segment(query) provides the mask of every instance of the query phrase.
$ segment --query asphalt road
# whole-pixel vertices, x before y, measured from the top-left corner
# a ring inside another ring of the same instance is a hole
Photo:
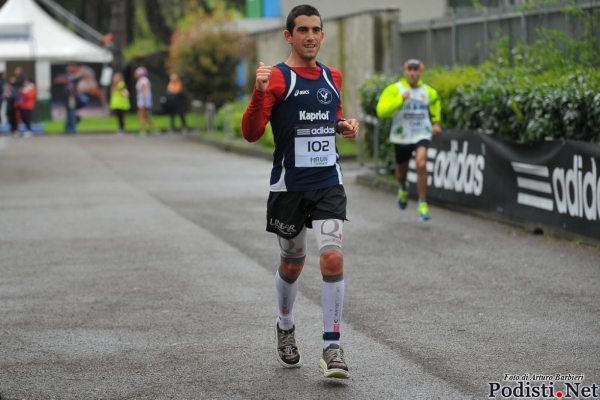
[[[354,163],[344,163],[349,221],[344,228],[346,294],[342,339],[351,373],[349,380],[327,380],[320,374],[321,284],[316,247],[312,236],[295,309],[298,337],[304,365],[296,370],[283,370],[275,359],[274,326],[276,314],[273,278],[279,258],[276,236],[265,232],[265,210],[270,162],[223,151],[177,136],[139,138],[134,136],[83,135],[71,137],[0,138],[0,395],[2,399],[466,399],[504,398],[499,390],[489,397],[493,382],[510,389],[518,382],[504,380],[511,373],[531,388],[542,385],[530,375],[583,374],[582,388],[600,384],[600,251],[543,236],[536,236],[502,224],[433,207],[431,222],[419,222],[414,202],[402,213],[391,195],[356,185],[354,179],[362,170]],[[545,385],[561,392],[576,378],[561,378]]]

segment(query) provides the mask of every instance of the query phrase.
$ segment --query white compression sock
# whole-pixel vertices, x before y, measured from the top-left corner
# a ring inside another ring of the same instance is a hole
[[[283,330],[288,330],[294,327],[293,306],[298,289],[298,280],[290,281],[288,278],[282,277],[283,275],[279,269],[275,276],[275,283],[277,295],[277,300],[279,316],[279,328]]]
[[[333,282],[323,280],[322,285],[322,301],[324,333],[340,332],[340,328],[341,324],[343,307],[345,286],[342,273],[340,274],[338,280]],[[324,339],[323,344],[324,349],[333,343],[339,345],[340,340],[339,339]]]

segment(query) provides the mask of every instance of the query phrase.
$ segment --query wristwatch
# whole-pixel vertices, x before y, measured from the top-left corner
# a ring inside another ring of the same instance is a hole
[[[347,121],[347,119],[344,118],[336,120],[335,125],[335,132],[339,134],[341,134],[341,131],[339,129],[339,123],[343,121]]]

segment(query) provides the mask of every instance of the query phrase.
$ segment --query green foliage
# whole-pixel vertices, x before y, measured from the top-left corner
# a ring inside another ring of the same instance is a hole
[[[443,127],[447,128],[481,130],[493,133],[506,140],[520,142],[529,142],[543,140],[548,137],[595,142],[600,142],[600,71],[594,68],[583,68],[554,70],[536,74],[527,68],[508,69],[494,68],[487,64],[478,68],[461,66],[447,72],[440,68],[424,75],[424,81],[438,90],[442,104]],[[378,97],[387,82],[393,82],[397,77],[376,76],[368,80],[362,88],[362,107],[365,114],[374,115]],[[380,120],[380,153],[384,160],[390,160],[393,148],[387,142],[391,119]],[[372,143],[372,125],[367,122],[367,141]]]
[[[274,148],[275,146],[274,137],[272,129],[270,122],[266,127],[263,135],[259,140],[258,142],[264,147],[270,148]]]
[[[374,117],[376,116],[376,106],[381,93],[385,88],[399,79],[399,76],[391,77],[381,74],[375,74],[366,80],[360,89],[360,103],[364,114]],[[378,147],[380,158],[391,162],[393,155],[393,148],[388,144],[387,137],[391,127],[391,118],[379,120],[379,126],[377,127],[368,120],[361,122],[361,133],[365,139],[365,149],[368,154],[373,154],[375,138],[376,128],[379,130],[379,145]]]
[[[233,14],[225,9],[223,3],[219,3],[209,16],[201,8],[188,13],[173,36],[169,50],[168,66],[171,72],[175,72],[180,76],[186,87],[196,98],[215,103],[218,108],[237,97],[240,90],[236,81],[236,68],[240,61],[242,54],[242,41],[245,37],[244,33],[237,30],[232,23],[233,19]]]

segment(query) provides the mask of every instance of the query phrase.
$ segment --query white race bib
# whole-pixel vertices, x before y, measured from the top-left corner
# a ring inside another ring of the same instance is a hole
[[[309,124],[305,125],[299,125],[295,127],[295,167],[320,167],[331,166],[335,164],[337,160],[337,155],[335,145],[335,130],[333,124]]]

